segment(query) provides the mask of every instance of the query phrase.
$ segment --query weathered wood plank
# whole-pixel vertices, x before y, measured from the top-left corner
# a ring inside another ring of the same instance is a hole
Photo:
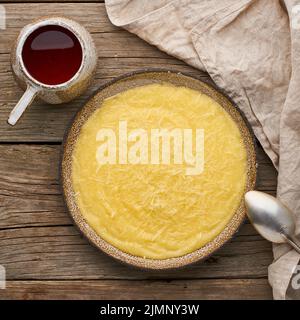
[[[164,54],[152,46],[141,40],[137,37],[122,29],[114,26],[108,19],[105,7],[103,3],[29,3],[25,5],[15,4],[5,4],[6,14],[6,29],[0,31],[0,53],[10,53],[11,46],[22,27],[31,22],[42,17],[44,12],[48,16],[56,16],[61,15],[75,20],[85,26],[91,32],[97,48],[100,57],[113,57],[116,55],[120,57],[141,57],[145,56],[152,57],[163,57]]]
[[[249,223],[243,226],[236,237],[206,262],[189,267],[186,272],[171,271],[162,274],[141,272],[124,266],[101,254],[81,237],[71,223],[62,201],[58,180],[58,167],[60,146],[20,145],[0,145],[0,204],[0,261],[7,269],[8,279],[80,279],[84,278],[95,279],[112,279],[179,278],[213,278],[220,277],[224,278],[263,277],[267,275],[267,267],[272,260],[271,244],[260,238]],[[271,187],[270,191],[275,190],[276,180],[276,172],[261,150],[259,155],[261,166],[259,184],[261,190],[264,186]]]
[[[81,1],[77,4],[76,1],[53,1],[49,0],[41,1],[33,1],[29,0],[27,4],[22,4],[27,1],[16,1],[17,3],[13,0],[8,2],[2,2],[6,12],[6,30],[1,30],[0,37],[15,37],[23,26],[31,22],[44,16],[55,16],[62,15],[73,19],[84,25],[88,28],[90,32],[112,32],[120,29],[111,24],[107,16],[105,5],[99,1],[95,0],[93,4],[92,1]],[[9,49],[9,43],[8,42],[4,48]]]
[[[0,228],[13,228],[40,225],[56,225],[71,224],[70,219],[65,213],[65,209],[62,201],[58,178],[58,171],[60,146],[37,146],[15,145],[2,145],[0,148],[0,177]]]
[[[209,81],[209,77],[205,74],[188,66],[182,62],[169,56],[131,34],[112,25],[108,19],[105,11],[104,4],[81,3],[77,4],[63,3],[46,3],[42,4],[28,4],[24,7],[17,4],[9,4],[5,5],[7,12],[7,29],[0,32],[0,69],[1,92],[0,103],[0,142],[29,141],[57,142],[62,140],[63,134],[67,125],[77,111],[98,87],[114,77],[136,70],[146,68],[162,68],[181,71],[204,78]],[[95,81],[87,93],[80,98],[70,103],[59,106],[53,106],[37,101],[28,109],[18,125],[12,128],[6,123],[9,113],[22,95],[22,91],[16,84],[10,69],[9,54],[12,42],[21,28],[30,21],[40,16],[40,12],[45,12],[49,15],[60,14],[73,18],[85,25],[92,34],[98,50],[99,61]]]
[[[181,300],[190,299],[198,300],[207,299],[211,300],[218,299],[272,299],[271,289],[266,279],[256,279],[216,280],[193,280],[159,281],[113,281],[109,280],[93,281],[7,281],[7,290],[0,290],[0,299],[13,299],[17,300],[38,299],[85,299],[96,300],[119,299],[123,300],[154,299],[177,299]]]
[[[6,269],[8,280],[45,279],[154,279],[175,279],[186,278],[190,279],[215,278],[257,278],[266,277],[268,265],[272,262],[271,245],[256,234],[249,224],[244,226],[234,239],[217,252],[210,258],[204,262],[188,267],[184,270],[167,271],[159,273],[152,271],[146,272],[131,268],[114,261],[100,252],[89,244],[77,231],[73,226],[20,228],[0,230],[0,262]]]
[[[58,171],[61,145],[0,145],[0,204],[0,228],[14,228],[38,226],[70,225],[71,221],[66,213],[61,194],[59,183],[59,175]],[[273,167],[270,161],[260,147],[258,154],[259,169],[258,174],[258,188],[273,193],[276,189],[276,171]]]
[[[237,235],[211,258],[204,262],[178,271],[170,271],[162,273],[144,272],[124,266],[103,255],[90,245],[72,225],[63,203],[58,180],[58,168],[60,145],[14,145],[6,144],[0,146],[0,263],[6,267],[8,281],[6,290],[0,290],[0,299],[70,299],[74,298],[83,299],[167,299],[234,299],[243,297],[249,299],[271,299],[271,291],[266,279],[268,266],[272,260],[271,245],[260,237],[249,223],[243,225]],[[16,0],[11,0],[4,4],[7,12],[7,29],[0,32],[0,76],[1,86],[0,109],[0,142],[61,142],[66,125],[92,92],[102,84],[116,76],[142,68],[160,68],[173,69],[210,80],[208,76],[167,55],[127,32],[112,25],[108,20],[103,3],[84,0],[64,1],[72,3],[29,3],[22,5]],[[86,26],[92,34],[98,50],[99,62],[94,84],[85,95],[71,103],[60,106],[50,106],[41,102],[35,102],[18,125],[13,128],[6,125],[7,116],[22,94],[14,81],[9,64],[9,55],[11,44],[21,28],[32,20],[40,17],[44,11],[49,15],[63,15],[74,19]],[[276,189],[276,171],[260,147],[258,154],[259,166],[258,189],[274,194]],[[48,0],[26,0],[22,2],[53,2]]]
[[[145,68],[164,68],[170,70],[176,70],[201,77],[205,80],[210,81],[207,75],[188,66],[178,60],[170,58],[105,58],[99,59],[98,68],[95,81],[86,93],[81,97],[70,103],[56,106],[52,106],[43,102],[35,101],[26,112],[18,124],[13,127],[9,126],[6,121],[10,112],[22,95],[22,90],[16,84],[10,69],[8,55],[0,55],[0,76],[1,86],[0,109],[0,142],[16,142],[20,141],[35,142],[58,142],[62,141],[65,129],[77,111],[82,107],[89,97],[97,88],[113,78],[122,74]]]

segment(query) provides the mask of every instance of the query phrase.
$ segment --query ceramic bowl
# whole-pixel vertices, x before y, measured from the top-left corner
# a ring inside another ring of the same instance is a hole
[[[237,107],[223,94],[218,90],[198,79],[180,73],[159,70],[151,71],[141,71],[125,75],[114,80],[99,89],[98,91],[92,98],[77,114],[65,136],[63,152],[61,164],[61,179],[63,192],[66,205],[75,223],[83,234],[89,239],[89,241],[102,251],[121,262],[140,268],[157,270],[170,269],[182,267],[199,261],[205,259],[211,255],[229,240],[233,237],[245,218],[245,204],[243,198],[232,218],[223,231],[215,238],[203,247],[193,252],[180,257],[161,260],[146,259],[128,254],[120,250],[104,240],[90,227],[81,214],[79,207],[77,206],[72,184],[72,154],[82,126],[95,110],[100,107],[104,99],[110,97],[128,89],[139,86],[154,83],[166,82],[178,86],[184,86],[201,92],[207,95],[219,103],[228,113],[236,123],[241,133],[247,152],[247,178],[245,192],[254,189],[256,182],[256,154],[255,141],[252,132],[243,116]]]

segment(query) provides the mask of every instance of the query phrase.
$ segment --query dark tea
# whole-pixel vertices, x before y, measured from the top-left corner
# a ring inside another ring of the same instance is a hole
[[[83,53],[81,45],[77,37],[69,30],[61,26],[55,25],[48,25],[39,28],[29,35],[24,44],[22,51],[22,58],[25,66],[28,72],[33,78],[42,83],[48,85],[56,85],[64,83],[71,79],[77,72],[81,66]]]

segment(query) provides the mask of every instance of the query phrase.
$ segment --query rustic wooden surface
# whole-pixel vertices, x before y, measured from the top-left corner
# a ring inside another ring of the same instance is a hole
[[[235,237],[219,251],[206,261],[178,271],[169,271],[161,273],[141,271],[124,266],[103,255],[94,248],[81,236],[73,225],[63,205],[58,177],[58,166],[62,140],[65,129],[75,113],[99,86],[114,77],[130,71],[148,67],[157,67],[177,70],[208,79],[208,76],[165,54],[133,35],[112,25],[106,15],[104,4],[100,2],[94,3],[88,0],[59,3],[27,0],[26,4],[13,0],[3,4],[7,13],[7,30],[0,30],[0,178],[0,264],[6,268],[7,276],[7,290],[0,290],[0,299],[53,299],[57,298],[100,299],[169,299],[233,299],[237,298],[254,299],[271,299],[272,295],[267,279],[267,268],[272,260],[271,245],[260,237],[248,222],[243,225]],[[11,44],[22,26],[43,15],[63,15],[79,21],[91,32],[97,46],[99,61],[96,78],[92,86],[85,95],[71,103],[60,106],[50,106],[41,102],[34,102],[18,125],[12,128],[5,123],[10,111],[23,93],[17,86],[10,70],[9,60]],[[274,194],[276,189],[276,171],[267,157],[259,146],[258,152],[259,166],[259,178],[258,189]]]

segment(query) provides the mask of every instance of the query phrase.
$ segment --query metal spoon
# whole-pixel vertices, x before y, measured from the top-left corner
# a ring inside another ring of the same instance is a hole
[[[277,199],[265,193],[257,191],[251,191],[246,193],[245,197],[245,201],[248,212],[248,217],[255,228],[263,237],[272,242],[277,243],[288,243],[300,254],[300,243],[295,234],[295,230],[296,228],[294,219],[291,211]]]

